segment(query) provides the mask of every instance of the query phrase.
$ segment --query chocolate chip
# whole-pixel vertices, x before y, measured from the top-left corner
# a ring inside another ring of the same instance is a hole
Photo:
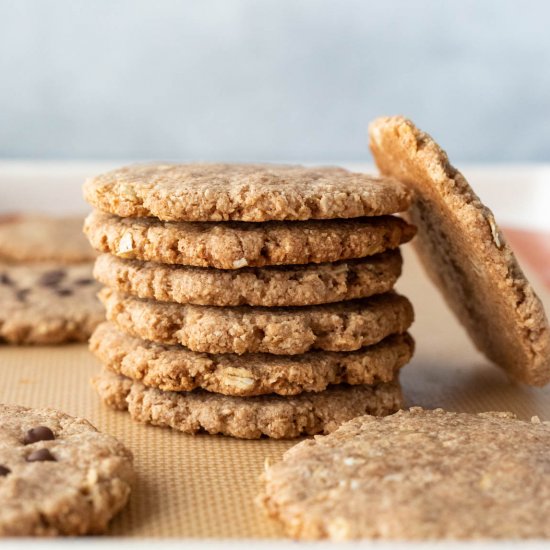
[[[65,296],[69,296],[73,294],[73,290],[66,288],[62,289],[56,289],[56,293],[60,296],[64,297]]]
[[[17,300],[21,302],[25,302],[26,300],[26,298],[30,291],[30,289],[20,289],[16,291],[15,295]]]
[[[90,278],[82,278],[74,281],[74,284],[80,286],[86,286],[90,285],[94,283],[94,279]]]
[[[39,426],[34,428],[29,429],[25,435],[23,442],[26,445],[34,443],[39,441],[54,440],[55,436],[51,429],[45,426]]]
[[[60,283],[63,278],[65,277],[66,273],[64,270],[55,270],[49,271],[44,273],[40,278],[38,282],[41,286],[55,286]]]
[[[26,458],[26,462],[47,461],[56,461],[55,457],[53,456],[47,448],[43,448],[32,452]]]
[[[0,284],[4,285],[13,286],[14,283],[12,279],[5,273],[0,273]]]
[[[2,465],[0,465],[0,477],[3,477],[8,475],[11,471],[10,469]]]

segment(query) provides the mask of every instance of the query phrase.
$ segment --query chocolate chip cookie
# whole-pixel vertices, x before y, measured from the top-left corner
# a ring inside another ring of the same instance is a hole
[[[100,286],[92,277],[92,267],[89,263],[61,266],[57,263],[42,262],[34,264],[0,264],[0,302],[2,306],[0,313],[0,340],[12,344],[58,344],[71,341],[82,342],[87,340],[95,328],[104,318],[104,311],[96,296]]]
[[[31,409],[12,405],[0,405],[0,517],[0,536],[46,536],[96,534],[104,532],[110,519],[123,508],[128,499],[134,475],[132,454],[113,437],[100,433],[86,420],[69,416],[59,411]]]

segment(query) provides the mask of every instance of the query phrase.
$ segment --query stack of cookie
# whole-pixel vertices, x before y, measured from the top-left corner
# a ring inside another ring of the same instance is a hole
[[[408,209],[409,192],[395,180],[353,173],[337,168],[310,169],[294,166],[191,164],[134,166],[120,169],[86,181],[85,198],[97,209],[86,219],[85,232],[94,248],[104,253],[97,258],[94,275],[105,287],[100,294],[109,321],[97,327],[89,346],[105,367],[94,383],[104,402],[115,408],[128,410],[134,419],[191,433],[203,431],[245,438],[286,438],[332,431],[345,421],[363,414],[385,415],[395,412],[402,404],[397,372],[411,359],[414,343],[406,331],[414,319],[410,301],[391,290],[401,272],[399,245],[413,238],[414,228],[392,214]]]

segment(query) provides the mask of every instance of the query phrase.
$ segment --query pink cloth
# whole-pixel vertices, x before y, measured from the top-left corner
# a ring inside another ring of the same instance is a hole
[[[518,254],[539,276],[547,287],[550,288],[550,232],[541,232],[519,229],[504,228],[504,232],[511,246]]]

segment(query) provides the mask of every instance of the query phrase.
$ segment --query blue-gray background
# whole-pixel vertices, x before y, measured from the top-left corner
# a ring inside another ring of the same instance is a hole
[[[550,1],[544,0],[87,0],[0,0],[0,158],[107,159],[346,160],[366,160],[366,122],[379,114],[404,113],[437,137],[456,159],[472,161],[550,161]]]

